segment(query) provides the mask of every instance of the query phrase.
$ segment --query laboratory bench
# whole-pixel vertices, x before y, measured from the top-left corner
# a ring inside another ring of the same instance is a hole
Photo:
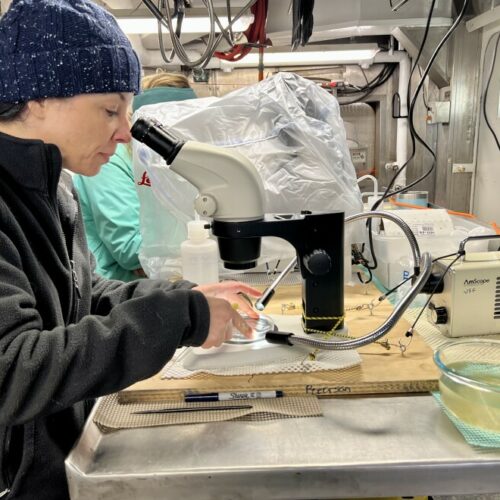
[[[102,434],[90,416],[79,441],[66,460],[66,469],[72,500],[121,499],[161,500],[310,499],[356,498],[429,495],[478,495],[500,493],[500,451],[469,446],[429,393],[416,395],[392,395],[320,399],[323,416],[311,418],[296,418],[258,422],[227,421],[214,423],[129,429]]]

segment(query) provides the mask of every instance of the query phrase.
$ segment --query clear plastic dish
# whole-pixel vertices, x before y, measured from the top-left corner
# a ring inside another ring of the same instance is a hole
[[[267,332],[272,331],[276,328],[274,322],[270,317],[261,314],[258,319],[250,318],[246,315],[242,315],[247,323],[252,329],[252,338],[245,337],[241,332],[235,328],[233,330],[233,334],[230,340],[226,341],[227,344],[248,344],[263,341]]]
[[[456,417],[465,423],[491,431],[500,432],[500,340],[467,339],[448,343],[435,352],[434,360],[441,372],[439,384],[442,402]]]

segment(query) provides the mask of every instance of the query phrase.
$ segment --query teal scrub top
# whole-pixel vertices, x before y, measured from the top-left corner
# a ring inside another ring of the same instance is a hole
[[[107,164],[103,166],[99,174],[93,177],[76,175],[72,178],[80,198],[81,207],[89,248],[96,258],[96,272],[106,278],[130,281],[139,278],[132,271],[141,267],[138,255],[142,240],[140,232],[140,204],[135,185],[131,154],[127,146],[119,144],[115,153]],[[176,101],[197,98],[192,88],[157,87],[147,90],[133,99],[133,111],[144,105],[162,102]]]
[[[83,219],[89,248],[96,259],[96,272],[106,278],[130,281],[138,278],[132,271],[141,268],[138,256],[139,249],[142,241],[139,224],[139,201],[135,187],[131,156],[126,145],[119,144],[115,153],[108,163],[104,165],[98,175],[91,177],[75,175],[73,181],[79,195]]]

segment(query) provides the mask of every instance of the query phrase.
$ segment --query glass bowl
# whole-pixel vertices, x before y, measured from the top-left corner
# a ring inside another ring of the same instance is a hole
[[[500,431],[500,340],[467,339],[448,343],[438,349],[434,355],[435,362],[441,372],[439,387],[442,401],[448,410],[465,423],[491,431]]]

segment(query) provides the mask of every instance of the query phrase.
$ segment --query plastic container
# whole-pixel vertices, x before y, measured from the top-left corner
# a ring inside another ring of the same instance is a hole
[[[496,340],[471,339],[446,344],[435,352],[434,359],[441,372],[439,384],[442,402],[458,419],[468,424],[490,431],[500,432],[500,341]]]
[[[428,206],[428,191],[408,191],[410,192],[401,193],[396,196],[396,201],[399,202],[406,203],[419,206],[426,207]]]
[[[434,209],[432,210],[396,210],[392,212],[404,219],[413,231],[417,239],[421,252],[429,252],[434,258],[456,252],[461,241],[468,236],[480,234],[496,234],[492,229],[478,222],[464,218],[451,216],[443,209]],[[388,288],[392,288],[413,273],[413,263],[410,246],[402,231],[394,223],[383,220],[385,231],[377,232],[377,225],[374,218],[373,228],[373,247],[378,263],[378,268],[373,272],[382,285]],[[470,242],[465,249],[469,252],[488,251],[488,241]],[[368,249],[368,241],[365,245]]]
[[[183,279],[199,284],[216,283],[219,281],[219,255],[217,243],[213,240],[209,238],[209,232],[204,221],[189,221],[187,225],[188,233],[188,239],[181,243],[181,260]]]

